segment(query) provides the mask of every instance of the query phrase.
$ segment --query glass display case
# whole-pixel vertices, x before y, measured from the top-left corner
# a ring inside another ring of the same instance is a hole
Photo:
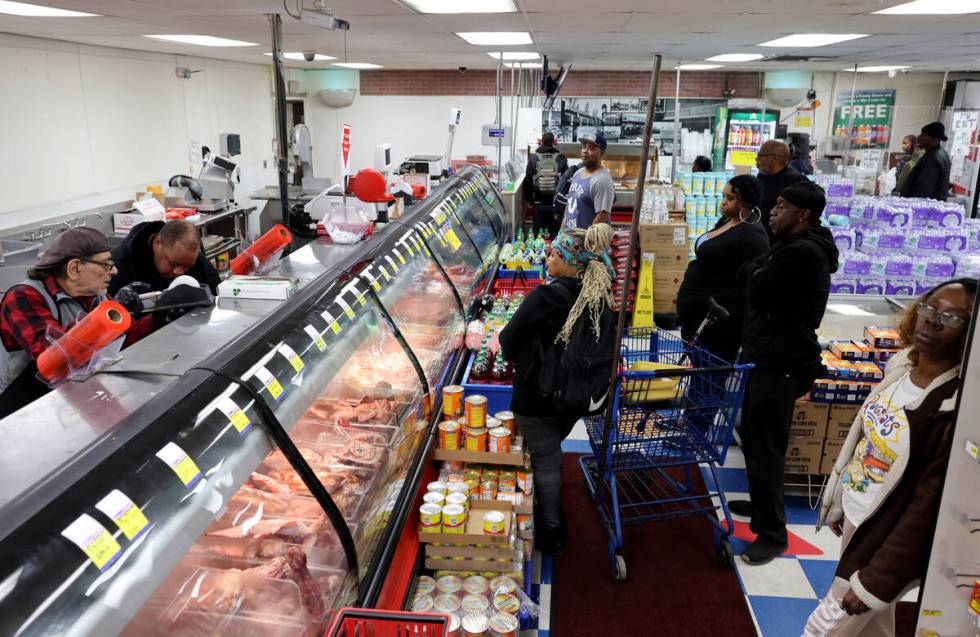
[[[500,201],[481,170],[466,168],[425,201],[250,328],[189,369],[53,473],[18,486],[19,495],[0,504],[0,633],[24,635],[321,635],[334,607],[358,602],[362,582],[386,566],[376,558],[382,545],[400,533],[389,525],[392,511],[415,493],[404,484],[410,467],[417,464],[433,424],[432,401],[459,357],[469,300],[486,290],[507,221]],[[5,441],[8,448],[33,445],[30,430]],[[44,494],[43,503],[28,507],[32,492]]]
[[[895,296],[831,294],[820,326],[816,332],[821,341],[862,339],[865,326],[895,326],[908,305],[913,301],[913,297]]]

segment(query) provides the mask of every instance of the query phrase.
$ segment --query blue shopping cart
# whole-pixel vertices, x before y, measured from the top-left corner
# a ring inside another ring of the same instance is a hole
[[[610,566],[617,582],[627,579],[622,530],[624,524],[702,514],[715,526],[714,543],[722,564],[733,566],[733,553],[729,537],[735,528],[715,469],[724,462],[751,365],[727,363],[707,351],[657,328],[632,328],[625,331],[613,402],[612,422],[607,428],[604,415],[589,417],[585,421],[593,454],[579,459],[587,488],[607,531]],[[695,488],[691,471],[703,464],[711,474],[716,490]],[[725,521],[719,521],[716,511],[720,506]]]

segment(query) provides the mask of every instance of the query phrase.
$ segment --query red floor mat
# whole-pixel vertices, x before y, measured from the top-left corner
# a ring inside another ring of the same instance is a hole
[[[569,525],[569,539],[567,551],[555,560],[554,567],[550,627],[554,637],[593,637],[597,635],[723,635],[727,637],[754,636],[756,632],[735,572],[719,565],[713,546],[711,523],[702,517],[648,522],[626,527],[624,540],[629,579],[626,583],[615,583],[608,564],[606,532],[586,492],[581,472],[577,463],[578,455],[565,454],[564,466],[563,505]]]
[[[782,554],[787,557],[794,556],[802,557],[813,556],[821,556],[824,554],[822,550],[806,541],[792,532],[788,532],[788,549]],[[734,537],[750,543],[755,540],[756,534],[751,531],[748,523],[734,520],[735,528]]]

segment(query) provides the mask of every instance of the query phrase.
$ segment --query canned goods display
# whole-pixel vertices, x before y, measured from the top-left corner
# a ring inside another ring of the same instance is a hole
[[[464,471],[464,480],[468,481],[473,480],[479,481],[482,475],[482,471],[469,468]]]
[[[486,428],[482,427],[468,427],[465,432],[465,450],[471,452],[483,452],[487,451],[487,446],[488,432]]]
[[[464,405],[465,418],[466,424],[470,427],[485,427],[487,419],[487,397],[479,395],[473,395],[465,398]]]
[[[433,504],[441,506],[445,503],[446,496],[444,494],[437,492],[427,492],[423,497],[423,502],[427,504]]]
[[[490,603],[485,595],[468,594],[463,597],[461,605],[461,612],[464,614],[468,614],[475,613],[484,614],[490,609]]]
[[[442,594],[459,595],[462,589],[462,579],[454,575],[446,575],[439,578],[436,582],[436,592],[441,595]]]
[[[425,532],[440,532],[442,523],[442,507],[437,504],[424,503],[420,508],[420,516],[421,530]]]
[[[434,611],[438,613],[453,614],[457,613],[459,610],[461,605],[459,596],[455,594],[439,594],[434,600]]]
[[[496,428],[500,426],[500,421],[493,417],[488,416],[486,422],[485,426],[489,429]]]
[[[449,495],[460,494],[465,496],[469,496],[469,488],[467,484],[463,481],[457,482],[452,482],[448,484],[448,489]]]
[[[499,477],[498,482],[498,492],[503,493],[517,493],[517,481],[515,472],[502,472]]]
[[[434,605],[434,601],[431,596],[424,594],[417,594],[413,599],[411,610],[414,612],[422,612],[420,613],[432,612]]]
[[[427,486],[427,492],[435,492],[440,493],[444,495],[448,493],[448,486],[445,482],[439,481],[432,481]]]
[[[479,479],[468,479],[465,483],[468,488],[471,500],[476,500],[480,499],[480,483]]]
[[[489,581],[485,577],[478,575],[468,577],[464,580],[463,587],[464,592],[468,594],[476,594],[486,596],[488,595],[490,586]]]
[[[458,613],[449,615],[448,633],[447,631],[446,637],[461,637],[461,619]]]
[[[439,436],[439,448],[449,450],[459,450],[461,445],[461,438],[462,428],[457,421],[444,421],[438,424]]]
[[[516,596],[509,593],[499,594],[494,595],[492,605],[496,611],[516,616],[520,609],[520,602]],[[438,598],[436,601],[438,609]]]
[[[511,434],[508,428],[501,427],[488,430],[488,450],[493,453],[506,454],[510,453]]]
[[[517,590],[517,585],[513,578],[504,575],[493,578],[490,582],[490,589],[493,594],[512,594]]]
[[[518,488],[525,494],[529,496],[533,494],[533,472],[528,468],[523,468],[517,471]]]
[[[519,622],[517,618],[509,614],[497,612],[490,618],[488,627],[490,637],[516,637],[519,629]]]
[[[496,499],[497,495],[497,482],[493,480],[485,480],[480,483],[479,492],[479,499],[482,500],[492,501]]]
[[[507,427],[513,435],[517,433],[516,426],[516,421],[514,413],[511,411],[501,411],[493,415],[500,422],[501,426]]]
[[[473,613],[463,616],[461,623],[463,637],[487,637],[487,632],[489,628],[489,620],[485,615]]]
[[[442,510],[442,528],[444,533],[455,533],[460,534],[465,532],[466,512],[462,506],[453,504],[447,504]]]
[[[517,525],[518,531],[527,532],[532,532],[534,527],[533,526],[533,518],[528,514],[524,514],[518,513],[516,517],[517,517]]]
[[[503,535],[506,526],[505,523],[506,518],[503,512],[497,511],[488,511],[482,515],[483,523],[483,533],[489,535]]]
[[[462,506],[464,510],[468,510],[470,506],[470,501],[468,496],[461,493],[450,493],[446,498],[446,505],[457,505]]]
[[[418,577],[416,584],[416,594],[420,594],[433,595],[435,590],[436,582],[432,577],[423,575]]]
[[[463,411],[463,407],[464,387],[457,385],[450,385],[443,388],[442,392],[443,402],[443,414],[448,418],[458,417]]]

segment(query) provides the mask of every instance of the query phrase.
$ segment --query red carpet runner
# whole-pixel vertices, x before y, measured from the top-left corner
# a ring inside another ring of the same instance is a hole
[[[555,637],[593,637],[601,635],[629,636],[654,635],[750,637],[756,634],[736,573],[718,564],[712,541],[712,525],[702,517],[648,522],[625,527],[624,538],[629,580],[623,584],[614,582],[607,558],[607,535],[587,494],[577,461],[578,455],[566,454],[564,464],[563,506],[569,523],[568,549],[554,563],[550,633]]]

